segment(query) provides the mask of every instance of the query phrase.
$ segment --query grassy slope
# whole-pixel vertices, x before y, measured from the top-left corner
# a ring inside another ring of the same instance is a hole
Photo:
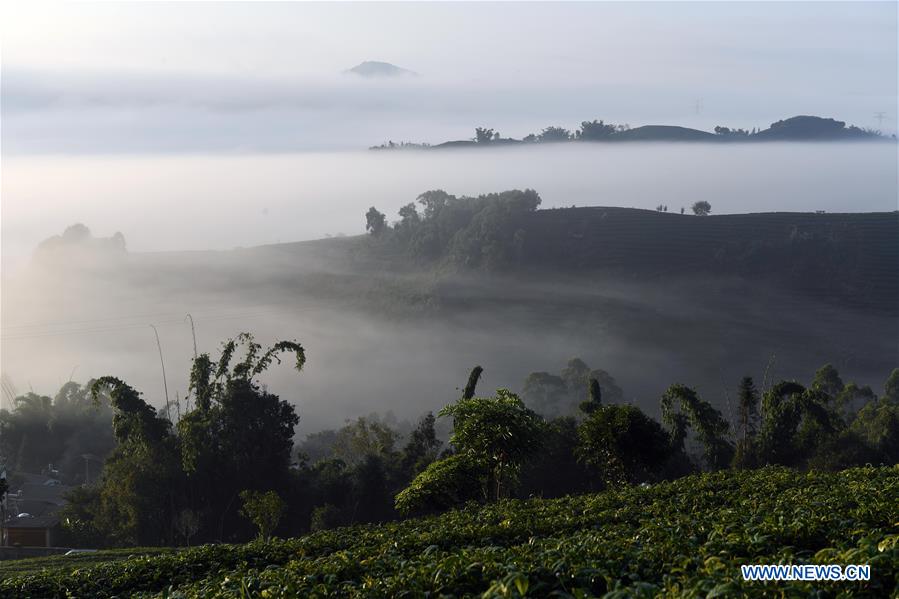
[[[508,501],[498,505],[456,511],[430,518],[320,532],[303,538],[237,546],[208,546],[184,551],[86,566],[62,567],[59,558],[49,558],[47,572],[35,573],[36,560],[30,560],[20,575],[8,564],[0,574],[0,597],[131,596],[141,592],[179,597],[304,596],[376,597],[432,593],[436,596],[546,596],[554,591],[560,596],[744,596],[807,596],[816,587],[827,595],[896,596],[899,560],[899,467],[853,469],[838,474],[800,474],[776,467],[753,472],[726,472],[688,477],[675,482],[557,500]],[[870,563],[873,580],[867,583],[742,583],[739,574],[739,563]]]
[[[752,280],[766,280],[786,289],[844,303],[895,313],[899,292],[899,213],[761,213],[700,217],[635,209],[590,207],[539,211],[528,216],[521,225],[526,233],[523,263],[551,269],[572,271],[611,270],[632,276],[735,275]]]

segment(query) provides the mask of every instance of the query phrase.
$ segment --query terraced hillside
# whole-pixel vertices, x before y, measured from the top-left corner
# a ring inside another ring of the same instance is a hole
[[[899,308],[899,212],[835,214],[795,213],[762,213],[698,217],[673,213],[621,208],[590,207],[539,211],[526,215],[522,226],[526,233],[522,262],[554,270],[610,270],[630,276],[724,275],[736,276],[773,283],[788,291],[795,291],[850,304],[894,312]]]
[[[899,593],[899,467],[868,468],[832,474],[795,472],[778,468],[691,476],[669,483],[555,500],[510,501],[389,524],[331,530],[296,539],[259,542],[241,546],[207,546],[170,553],[122,559],[122,553],[98,554],[66,566],[61,558],[50,558],[42,570],[39,559],[0,567],[0,596],[7,597],[419,597],[546,597],[736,597],[755,596],[788,597],[828,596],[889,597]],[[868,582],[764,583],[742,581],[739,565],[751,563],[870,565],[872,578]]]

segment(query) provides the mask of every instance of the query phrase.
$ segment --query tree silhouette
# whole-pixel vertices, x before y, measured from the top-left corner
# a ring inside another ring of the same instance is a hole
[[[703,200],[695,202],[692,206],[692,210],[695,215],[702,216],[707,216],[711,211],[711,204],[707,201]]]
[[[366,214],[366,230],[375,237],[379,237],[385,230],[387,226],[386,223],[386,216],[382,213],[372,206]]]

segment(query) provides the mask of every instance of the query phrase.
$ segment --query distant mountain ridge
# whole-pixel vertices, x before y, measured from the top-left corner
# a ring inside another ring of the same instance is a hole
[[[344,74],[350,74],[368,78],[381,78],[411,76],[419,75],[413,71],[399,67],[390,63],[379,61],[365,61],[345,71]]]
[[[649,141],[706,142],[817,141],[849,141],[864,140],[895,141],[896,136],[887,137],[876,131],[860,128],[835,119],[804,115],[799,115],[772,123],[768,129],[750,131],[719,126],[712,132],[678,126],[662,125],[648,125],[632,128],[627,125],[614,125],[599,121],[583,121],[579,129],[573,132],[561,127],[547,127],[539,134],[531,134],[521,139],[503,137],[492,129],[476,128],[476,139],[447,141],[434,145],[391,141],[369,149],[408,149],[477,147],[541,143]]]

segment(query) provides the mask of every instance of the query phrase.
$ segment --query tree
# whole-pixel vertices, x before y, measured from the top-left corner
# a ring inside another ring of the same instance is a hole
[[[423,206],[424,216],[424,220],[430,220],[438,217],[443,208],[456,198],[441,189],[425,191],[417,197],[416,201]]]
[[[189,385],[194,407],[178,422],[176,435],[169,420],[161,417],[133,388],[115,377],[104,377],[91,384],[93,402],[107,396],[113,411],[112,430],[117,444],[106,464],[96,496],[87,492],[72,498],[70,512],[79,530],[100,534],[112,545],[146,545],[175,544],[182,538],[188,541],[196,534],[205,539],[247,539],[248,531],[232,515],[241,489],[292,489],[293,480],[290,468],[294,430],[298,420],[293,406],[261,388],[256,378],[284,353],[294,353],[297,370],[305,364],[304,348],[294,341],[281,341],[265,350],[246,333],[223,344],[221,357],[215,363],[205,352],[193,360]],[[185,509],[197,516],[196,528],[185,519]],[[235,356],[241,347],[246,353],[239,361]]]
[[[483,368],[479,365],[476,365],[471,371],[465,388],[462,395],[462,399],[469,399],[473,398],[475,393],[477,384],[483,372]]]
[[[519,497],[558,497],[591,490],[598,490],[588,468],[578,460],[576,452],[578,443],[578,421],[573,417],[562,417],[548,421],[543,434],[540,452],[525,464],[522,469],[518,491]]]
[[[381,236],[387,227],[386,222],[386,216],[382,213],[372,206],[366,214],[366,229],[372,236],[377,237]]]
[[[419,227],[421,223],[421,216],[417,211],[414,203],[409,203],[399,209],[400,222],[395,223],[394,228],[397,234],[401,237],[403,241],[408,241]]]
[[[561,127],[551,126],[543,129],[537,138],[539,142],[551,142],[568,141],[573,137],[570,131]]]
[[[479,143],[485,143],[489,142],[493,140],[495,136],[498,136],[498,133],[495,133],[494,129],[490,129],[481,127],[477,127],[475,130],[476,134],[476,141]]]
[[[223,539],[226,533],[240,537],[246,532],[234,527],[235,519],[227,517],[236,511],[235,503],[242,489],[285,489],[289,487],[294,430],[299,420],[293,405],[262,388],[256,379],[274,362],[280,363],[282,353],[294,354],[294,369],[301,371],[306,361],[304,348],[295,341],[280,341],[265,350],[246,332],[223,343],[219,360],[214,363],[206,352],[193,359],[189,388],[196,407],[182,418],[178,425],[180,435],[182,468],[187,477],[194,503],[208,512],[204,527],[207,538]],[[237,361],[236,356],[240,349],[244,350],[243,358]]]
[[[561,377],[547,372],[534,372],[527,376],[522,389],[522,395],[525,399],[527,404],[541,414],[548,416],[565,415],[568,411],[570,400],[567,387]]]
[[[711,211],[711,204],[707,201],[703,200],[695,202],[692,206],[692,210],[695,215],[702,216],[707,216]]]
[[[590,415],[602,406],[602,395],[599,383],[596,378],[590,378],[588,385],[588,399],[580,404],[579,409],[585,414]]]
[[[897,368],[892,370],[884,386],[884,392],[883,399],[888,402],[899,406],[899,368]]]
[[[179,439],[173,435],[170,421],[158,415],[155,409],[144,401],[136,390],[117,378],[107,376],[96,380],[91,387],[92,396],[98,403],[106,390],[114,412],[113,429],[117,444],[105,466],[96,511],[92,515],[94,524],[112,545],[146,545],[175,544],[174,520],[176,499],[183,490],[183,478],[179,462]]]
[[[423,470],[431,463],[437,459],[438,452],[442,443],[437,437],[435,427],[436,417],[430,412],[421,419],[416,427],[411,433],[407,442],[402,451],[402,468],[409,476],[415,476]]]
[[[592,121],[583,121],[579,130],[576,134],[577,138],[586,141],[593,141],[607,139],[616,133],[616,127],[611,124],[606,124],[601,120],[594,120]]]
[[[431,463],[404,489],[395,497],[395,507],[398,512],[406,516],[420,514],[438,512],[458,506],[468,501],[487,498],[489,468],[484,459],[472,455],[459,453],[451,455]]]
[[[741,380],[738,391],[738,434],[732,464],[734,468],[751,468],[757,466],[758,450],[756,439],[759,415],[758,413],[759,395],[752,378],[747,376]]]
[[[589,401],[590,379],[595,379],[602,390],[601,394],[608,403],[617,403],[623,399],[623,391],[609,373],[600,369],[592,369],[581,359],[576,357],[569,360],[559,376],[543,372],[531,373],[525,381],[522,394],[528,404],[546,417],[575,415],[585,401]]]
[[[656,480],[661,477],[664,465],[673,449],[669,436],[659,423],[647,416],[638,407],[627,405],[609,405],[596,408],[578,427],[578,438],[577,455],[582,462],[599,470],[601,479],[606,485],[613,486]]]
[[[764,394],[762,400],[762,423],[760,433],[760,452],[763,465],[772,463],[788,465],[795,464],[799,459],[795,436],[803,414],[805,386],[792,381],[780,381]]]
[[[343,461],[350,466],[354,466],[362,462],[370,455],[389,457],[393,456],[395,445],[398,439],[398,434],[385,424],[372,417],[360,417],[354,422],[349,423],[338,431],[332,451],[334,457]]]
[[[752,378],[747,376],[742,379],[740,383],[738,392],[739,428],[739,434],[742,439],[752,438],[757,432],[759,398],[758,393]]]
[[[191,539],[199,531],[200,523],[199,515],[195,511],[188,508],[184,508],[177,514],[175,522],[175,528],[178,533],[185,541],[189,548]]]
[[[837,370],[830,364],[826,364],[817,370],[810,386],[811,389],[823,393],[832,398],[835,398],[844,390],[845,386]]]
[[[260,540],[269,540],[286,508],[286,504],[280,496],[274,491],[263,492],[251,490],[245,490],[240,493],[243,505],[240,513],[250,520],[258,529]]]
[[[725,468],[731,463],[735,447],[727,440],[729,425],[718,410],[714,409],[709,403],[701,399],[693,389],[680,384],[675,384],[668,388],[663,395],[661,402],[662,420],[669,428],[673,447],[684,448],[688,426],[696,432],[704,449],[704,459],[706,466],[713,470]]]
[[[507,389],[499,389],[495,397],[462,399],[442,409],[439,415],[453,417],[453,431],[450,440],[460,453],[474,459],[485,460],[489,468],[490,480],[489,490],[491,498],[496,499],[503,497],[514,483],[523,462],[539,450],[543,421],[538,415],[526,407],[519,397]]]

